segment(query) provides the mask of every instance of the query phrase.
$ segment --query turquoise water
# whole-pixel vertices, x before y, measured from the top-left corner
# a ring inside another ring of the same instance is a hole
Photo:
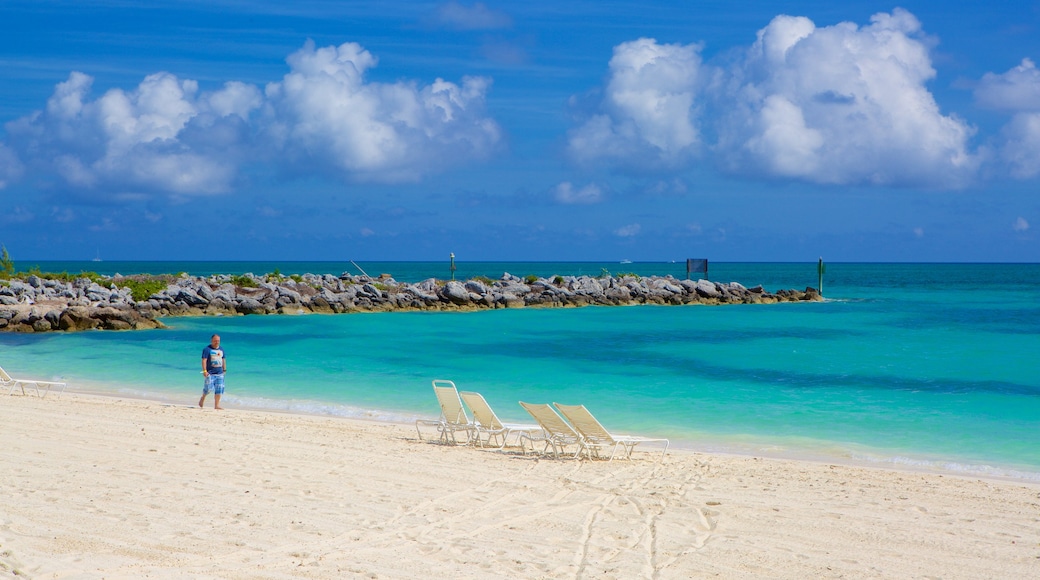
[[[517,401],[585,403],[610,429],[670,437],[696,449],[885,463],[1040,480],[1040,264],[829,264],[825,282],[826,302],[743,306],[652,306],[503,310],[463,313],[400,313],[171,319],[167,330],[33,335],[0,334],[0,364],[14,373],[69,379],[71,390],[102,390],[191,403],[202,385],[197,362],[211,332],[220,333],[229,358],[228,405],[397,420],[437,414],[430,379],[454,379],[461,389],[481,391],[504,420],[525,420]],[[765,285],[768,290],[816,285],[815,264],[712,264],[711,279]],[[607,264],[480,264],[469,275],[570,274]],[[427,278],[438,265],[417,263],[380,264],[400,280]],[[324,263],[277,267],[283,272],[340,273],[339,264]],[[682,264],[625,264],[624,271],[680,268]],[[218,264],[188,264],[182,270],[196,273]],[[153,263],[137,271],[171,271]]]

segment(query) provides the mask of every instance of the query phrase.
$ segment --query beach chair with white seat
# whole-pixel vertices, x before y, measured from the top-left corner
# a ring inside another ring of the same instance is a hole
[[[542,427],[542,433],[525,432],[520,434],[520,444],[526,455],[525,440],[531,441],[533,451],[535,441],[546,443],[543,454],[551,447],[555,458],[559,458],[560,451],[565,449],[567,445],[575,444],[578,448],[573,455],[576,459],[585,448],[580,435],[565,421],[559,415],[549,404],[531,404],[520,401],[519,403],[536,421]]]
[[[461,431],[465,432],[467,436],[466,443],[471,442],[476,426],[470,419],[466,413],[454,382],[449,380],[436,379],[431,382],[441,410],[441,416],[436,420],[416,420],[416,426],[419,439],[423,439],[419,425],[435,426],[440,435],[440,440],[445,443],[457,444],[456,432]]]
[[[25,387],[28,386],[34,389],[38,397],[44,397],[49,393],[52,388],[60,387],[58,398],[60,398],[68,384],[64,382],[47,381],[32,379],[17,379],[13,378],[0,366],[0,388],[9,387],[8,395],[12,395],[16,388],[20,388],[23,395],[26,395]],[[41,395],[41,386],[44,390]]]
[[[508,438],[513,434],[517,434],[518,444],[520,433],[540,433],[542,429],[541,425],[509,423],[504,423],[500,421],[496,414],[480,393],[463,391],[460,395],[464,402],[469,408],[473,415],[476,426],[476,441],[482,448],[486,442],[481,435],[487,435],[486,443],[490,445],[494,439],[495,446],[501,449],[507,445]]]
[[[649,442],[664,442],[664,448],[661,455],[662,460],[670,444],[669,439],[622,435],[614,435],[607,431],[597,419],[582,405],[564,405],[554,402],[555,406],[581,436],[583,445],[590,456],[598,458],[600,449],[611,448],[610,455],[608,461],[613,459],[619,447],[625,447],[625,458],[630,458],[634,447],[640,443]]]

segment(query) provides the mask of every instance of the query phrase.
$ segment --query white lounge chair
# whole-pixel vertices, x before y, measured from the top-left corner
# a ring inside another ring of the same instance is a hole
[[[538,433],[542,431],[542,427],[538,425],[527,424],[505,423],[501,422],[493,410],[479,392],[460,392],[461,398],[473,414],[476,426],[476,441],[483,448],[485,441],[481,438],[482,434],[487,435],[487,444],[491,444],[493,439],[497,448],[504,448],[510,435],[517,434],[528,433]]]
[[[0,388],[5,387],[9,387],[8,395],[13,394],[16,388],[20,388],[23,395],[27,394],[24,387],[29,386],[36,390],[36,395],[42,398],[46,396],[53,387],[61,387],[58,396],[60,398],[68,384],[64,382],[45,381],[32,379],[14,379],[2,368],[0,368]],[[45,389],[42,396],[40,390],[41,386]]]
[[[455,384],[451,381],[438,379],[431,381],[441,410],[441,417],[436,420],[416,420],[417,434],[422,441],[422,435],[418,425],[426,425],[435,426],[440,434],[440,440],[446,444],[450,441],[453,445],[458,443],[455,435],[456,431],[464,431],[467,436],[467,442],[470,442],[476,427],[465,412]]]
[[[618,448],[623,446],[626,452],[625,457],[630,459],[633,448],[637,445],[644,442],[664,442],[665,446],[661,456],[662,460],[670,444],[669,439],[619,435],[611,435],[583,405],[562,405],[554,402],[555,406],[581,436],[582,444],[591,457],[599,457],[599,449],[610,447],[611,451],[608,461],[612,460]]]
[[[542,429],[542,433],[521,433],[520,438],[520,443],[526,455],[525,439],[531,441],[533,450],[535,441],[545,442],[544,454],[550,447],[553,449],[554,457],[558,458],[561,450],[565,449],[566,445],[577,444],[577,449],[574,455],[575,458],[585,449],[579,433],[563,420],[549,404],[531,404],[522,402],[518,403],[535,419]]]

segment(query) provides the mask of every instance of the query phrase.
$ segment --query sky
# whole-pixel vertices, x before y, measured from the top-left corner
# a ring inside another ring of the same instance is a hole
[[[1040,249],[1040,0],[1001,2],[738,2],[611,1],[445,2],[258,1],[2,0],[0,4],[0,243],[18,260],[443,260],[452,252],[461,261],[670,261],[696,257],[718,261],[1039,262]]]

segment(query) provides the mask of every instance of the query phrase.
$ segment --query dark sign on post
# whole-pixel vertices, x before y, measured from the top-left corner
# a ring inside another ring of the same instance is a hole
[[[704,279],[707,279],[708,273],[708,259],[687,259],[687,279],[690,279],[692,272],[698,272],[703,273]]]

